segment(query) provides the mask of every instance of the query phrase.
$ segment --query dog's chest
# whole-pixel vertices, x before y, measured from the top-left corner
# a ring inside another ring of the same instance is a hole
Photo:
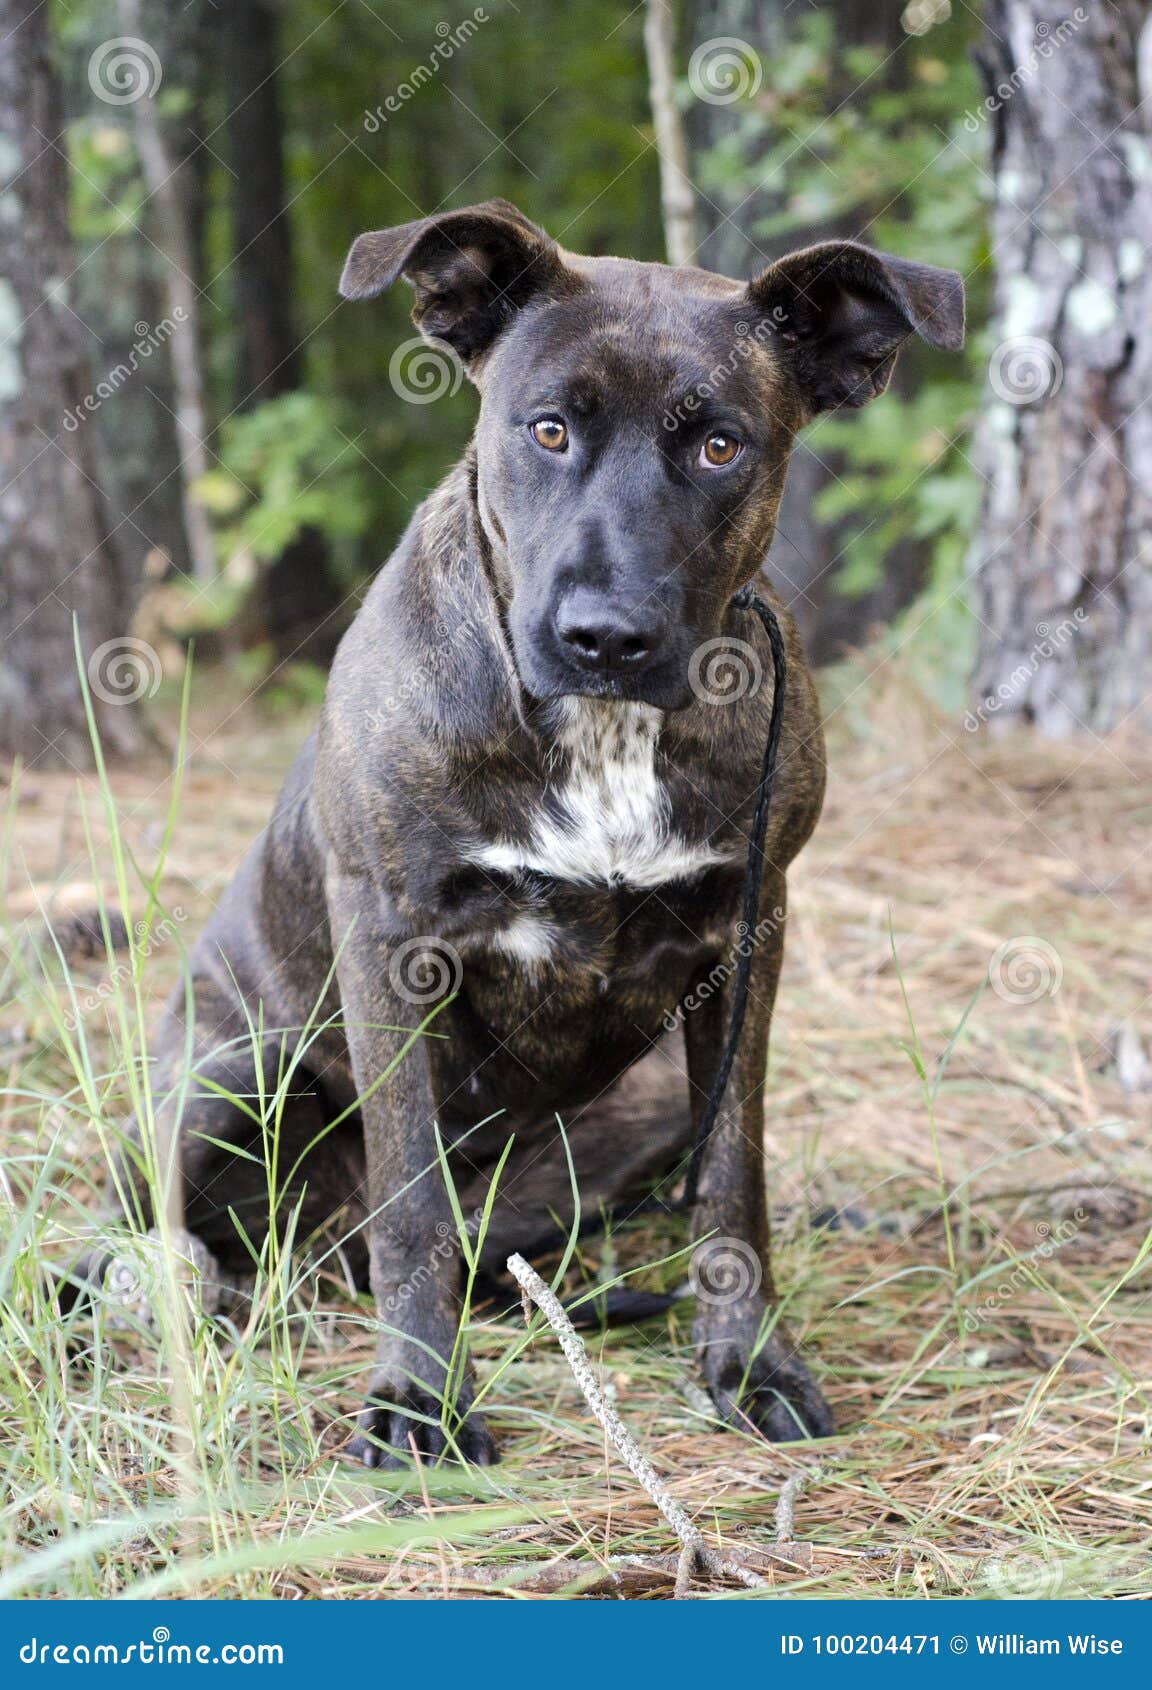
[[[658,771],[658,743],[662,718],[660,711],[643,704],[576,698],[563,701],[563,722],[548,760],[548,778],[537,798],[531,803],[515,836],[482,841],[469,854],[477,865],[505,873],[531,872],[575,885],[600,885],[647,889],[690,878],[728,857],[702,841],[690,841],[678,830],[666,784]]]

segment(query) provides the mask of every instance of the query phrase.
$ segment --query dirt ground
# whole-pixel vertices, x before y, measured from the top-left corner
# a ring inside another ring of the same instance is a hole
[[[936,718],[897,670],[861,661],[826,681],[832,767],[823,823],[793,873],[787,965],[773,1035],[767,1154],[777,1223],[778,1277],[841,1429],[827,1444],[772,1447],[713,1425],[692,1375],[689,1304],[641,1328],[595,1334],[589,1346],[621,1414],[710,1540],[751,1554],[771,1590],[857,1596],[1149,1594],[1152,1533],[1152,1275],[1146,1253],[1152,1216],[1152,751],[1133,742],[1042,745]],[[372,1334],[336,1285],[320,1292],[344,1371],[335,1379],[330,1354],[300,1359],[304,1414],[316,1443],[275,1504],[245,1514],[244,1535],[261,1544],[323,1517],[328,1528],[374,1516],[418,1522],[418,1535],[392,1556],[349,1546],[268,1577],[267,1594],[671,1593],[671,1535],[648,1499],[611,1453],[547,1331],[508,1359],[516,1323],[482,1315],[472,1338],[504,1457],[459,1535],[439,1530],[468,1493],[434,1484],[400,1495],[339,1464]],[[259,828],[312,713],[244,701],[238,686],[205,675],[195,686],[187,772],[161,894],[170,921],[148,959],[147,990],[157,1001],[177,974],[179,956]],[[36,906],[90,905],[94,879],[85,829],[106,877],[106,830],[94,781],[32,773],[8,828],[8,915],[36,923]],[[64,1080],[41,1013],[16,993],[0,1010],[8,1090],[0,1143],[14,1158],[43,1143],[44,1118],[25,1098]],[[125,839],[146,871],[160,850],[172,780],[160,757],[112,778]],[[672,1222],[581,1248],[575,1278],[586,1281],[683,1246]],[[108,963],[101,957],[73,965],[86,1023],[98,1047]],[[793,1526],[775,1517],[782,1483],[803,1470]],[[119,1589],[157,1564],[144,1553],[115,1573]],[[237,1588],[223,1572],[198,1580],[203,1594]],[[331,1470],[340,1472],[337,1502],[314,1501]],[[277,1472],[256,1460],[252,1479],[276,1489]],[[653,1285],[683,1277],[683,1263],[650,1274]],[[722,1580],[701,1580],[699,1594],[734,1593]],[[159,711],[161,732],[174,736],[172,711]],[[792,1548],[771,1552],[781,1526]]]

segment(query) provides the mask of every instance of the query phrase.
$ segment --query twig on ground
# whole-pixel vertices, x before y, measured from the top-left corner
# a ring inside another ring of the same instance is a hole
[[[685,1595],[693,1566],[699,1564],[713,1576],[734,1579],[752,1588],[762,1588],[767,1581],[741,1561],[719,1555],[707,1543],[684,1509],[671,1495],[603,1393],[597,1381],[582,1342],[557,1297],[521,1255],[515,1253],[507,1259],[507,1268],[519,1284],[524,1298],[533,1300],[555,1333],[574,1376],[594,1415],[614,1444],[622,1459],[670,1524],[684,1548],[676,1574],[675,1596]]]
[[[795,1541],[794,1526],[794,1512],[796,1499],[805,1488],[820,1477],[820,1468],[800,1468],[787,1479],[781,1489],[777,1506],[775,1528],[775,1539],[777,1544],[790,1544]]]

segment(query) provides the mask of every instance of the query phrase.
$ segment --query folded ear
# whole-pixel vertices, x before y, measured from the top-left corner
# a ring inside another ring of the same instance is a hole
[[[496,199],[474,207],[443,213],[394,228],[361,234],[352,245],[340,281],[340,294],[353,301],[374,297],[402,276],[416,289],[413,321],[426,333],[446,341],[465,360],[486,349],[519,308],[544,289],[573,290],[580,284],[564,266],[555,242],[507,201]]]
[[[750,296],[772,325],[810,416],[839,406],[858,407],[885,390],[900,346],[914,333],[934,347],[956,352],[964,341],[964,287],[959,273],[907,261],[847,241],[823,243],[789,255],[768,268],[749,285]]]

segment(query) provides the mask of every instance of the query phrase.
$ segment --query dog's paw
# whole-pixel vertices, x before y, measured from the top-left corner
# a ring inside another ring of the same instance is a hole
[[[835,1432],[833,1416],[805,1363],[789,1340],[773,1335],[757,1349],[724,1339],[702,1348],[702,1367],[710,1395],[721,1417],[734,1427],[756,1431],[773,1443],[828,1437]]]
[[[347,1447],[348,1456],[370,1468],[395,1469],[411,1465],[414,1459],[431,1462],[458,1459],[469,1465],[490,1466],[499,1461],[499,1453],[481,1415],[471,1411],[461,1419],[457,1410],[449,1415],[445,1429],[441,1399],[431,1391],[408,1380],[394,1384],[381,1380],[374,1382],[358,1421],[359,1429]]]

